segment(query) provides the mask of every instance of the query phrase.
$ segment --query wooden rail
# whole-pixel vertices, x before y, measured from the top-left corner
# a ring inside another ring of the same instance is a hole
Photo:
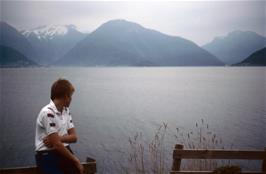
[[[176,143],[173,153],[173,161],[171,174],[197,174],[195,173],[204,174],[210,174],[214,172],[212,171],[180,171],[181,161],[183,159],[232,159],[253,160],[262,160],[262,170],[260,171],[243,171],[242,174],[266,174],[266,147],[264,151],[258,151],[228,150],[185,150],[183,149],[183,145],[177,144]]]
[[[4,169],[0,169],[0,174],[39,174],[37,170],[36,166],[31,166],[33,167],[26,167],[12,168]],[[82,163],[84,167],[84,174],[95,174],[97,171],[96,166],[96,162],[95,160],[91,158],[87,158],[86,162],[84,163]]]

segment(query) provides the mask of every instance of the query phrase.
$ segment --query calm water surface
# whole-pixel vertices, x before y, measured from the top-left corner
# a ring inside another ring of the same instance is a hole
[[[79,142],[71,147],[83,162],[87,156],[96,158],[100,173],[116,173],[113,163],[126,162],[129,148],[128,138],[134,136],[136,132],[141,132],[148,143],[158,128],[163,122],[168,124],[169,129],[174,131],[176,127],[187,130],[191,129],[202,119],[209,124],[210,129],[223,139],[223,144],[228,147],[233,144],[233,148],[246,149],[263,149],[266,145],[266,132],[265,125],[266,121],[265,102],[265,67],[184,67],[164,68],[37,68],[15,69],[1,69],[1,77],[0,81],[1,93],[0,117],[1,121],[0,168],[21,166],[34,165],[34,147],[35,119],[41,108],[49,102],[50,88],[51,84],[60,77],[65,77],[73,83],[76,89],[72,101],[71,110],[79,137]],[[177,141],[169,135],[166,145],[170,152]]]

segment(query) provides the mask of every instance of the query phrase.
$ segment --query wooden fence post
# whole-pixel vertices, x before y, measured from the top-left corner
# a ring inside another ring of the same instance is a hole
[[[173,153],[173,158],[172,171],[180,171],[181,161],[183,159],[179,158],[175,158],[175,153]],[[175,150],[183,150],[183,145],[179,144],[176,144],[175,146]]]
[[[84,169],[84,173],[87,174],[93,174],[97,173],[97,171],[96,160],[89,157],[87,157],[86,160],[87,163],[85,164]]]
[[[263,161],[262,166],[262,170],[263,174],[266,174],[266,158],[264,158]],[[266,152],[266,147],[264,149]]]

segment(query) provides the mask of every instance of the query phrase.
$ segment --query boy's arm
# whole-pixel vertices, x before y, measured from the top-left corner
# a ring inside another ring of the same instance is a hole
[[[72,128],[68,130],[68,134],[61,136],[58,135],[59,138],[62,143],[73,143],[77,142],[77,137],[76,133],[75,128]],[[46,146],[52,148],[53,146],[48,137],[48,136],[44,138],[43,141]]]
[[[83,168],[83,167],[77,157],[75,156],[67,149],[66,148],[62,143],[60,140],[60,138],[58,134],[59,133],[53,133],[47,136],[48,140],[51,144],[53,148],[54,149],[62,155],[72,161],[79,170],[81,174],[82,173],[84,169]]]
[[[60,137],[61,142],[66,143],[76,143],[77,141],[77,136],[75,128],[72,128],[68,130],[68,134],[64,135]]]

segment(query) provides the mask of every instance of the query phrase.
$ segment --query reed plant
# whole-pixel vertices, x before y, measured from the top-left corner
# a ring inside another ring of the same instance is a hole
[[[223,149],[225,148],[223,144],[222,138],[221,138],[212,130],[210,128],[209,124],[202,119],[200,121],[195,123],[195,127],[190,130],[181,130],[178,128],[176,129],[176,133],[175,137],[178,144],[183,144],[185,149],[195,149],[193,150],[200,149]],[[194,170],[198,171],[207,170],[212,170],[218,167],[218,166],[228,164],[229,160],[216,161],[218,160],[208,159],[194,159],[190,160],[183,160],[182,170]]]
[[[162,174],[169,173],[171,168],[172,160],[172,155],[174,144],[183,144],[185,149],[224,149],[222,138],[221,138],[215,133],[211,130],[209,124],[204,121],[204,119],[199,120],[201,121],[195,123],[195,126],[191,129],[184,129],[178,128],[174,131],[168,127],[167,123],[163,123],[155,132],[154,136],[152,137],[151,141],[147,142],[143,137],[142,132],[137,132],[134,136],[129,138],[130,151],[129,152],[129,165],[128,169],[126,173],[143,174]],[[205,170],[213,170],[219,166],[224,165],[230,164],[230,161],[220,161],[204,159],[202,160],[186,160],[182,161],[182,170],[196,170],[200,171]],[[172,142],[171,147],[169,146],[169,142]],[[175,141],[168,141],[169,139]]]
[[[131,138],[129,138],[130,149],[129,158],[130,170],[132,173],[139,174],[153,173],[154,174],[163,174],[168,172],[168,169],[166,165],[166,148],[164,147],[165,139],[164,141],[167,131],[167,124],[163,123],[156,131],[154,136],[152,140],[148,143],[143,140],[143,137],[141,132],[137,133]]]

